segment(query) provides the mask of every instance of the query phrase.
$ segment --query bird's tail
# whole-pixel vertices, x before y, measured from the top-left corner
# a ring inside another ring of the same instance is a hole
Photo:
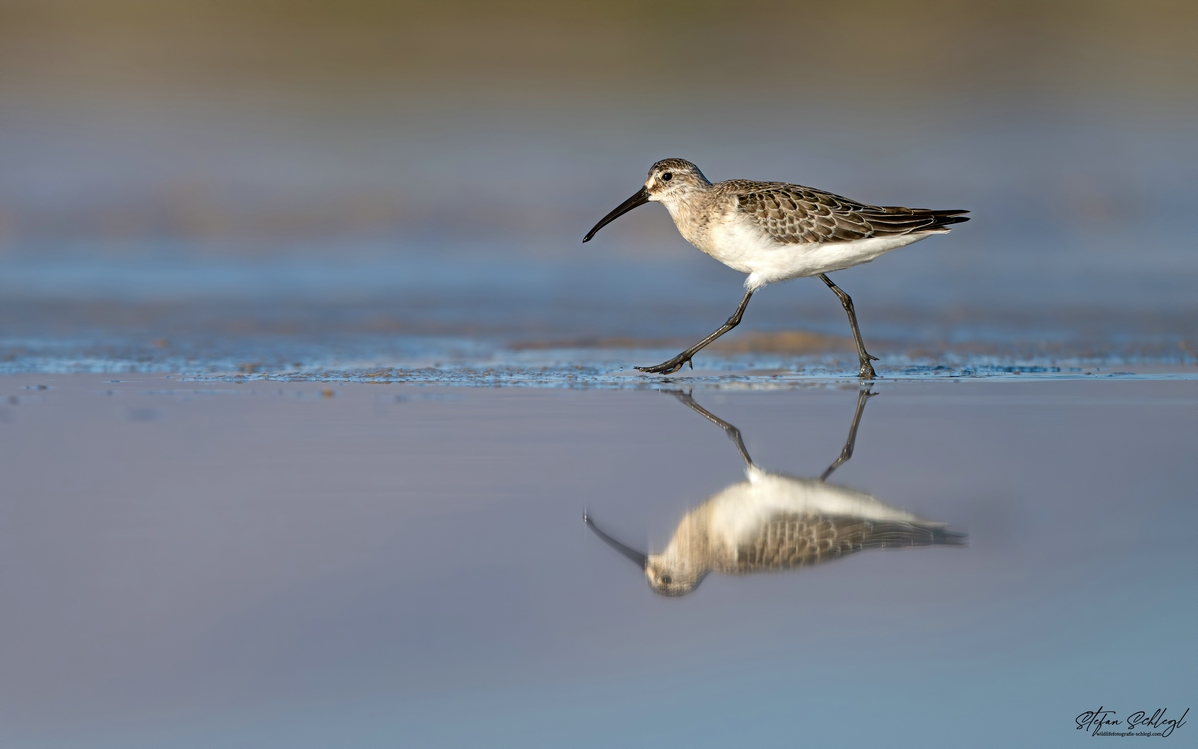
[[[919,546],[965,546],[968,542],[968,534],[948,529],[944,524],[922,522],[916,523],[894,522],[873,523],[863,543],[863,548],[901,548]]]
[[[862,211],[861,215],[867,220],[875,236],[889,236],[948,232],[951,225],[968,221],[967,210],[942,210],[916,209],[901,207],[878,207]]]
[[[971,219],[965,215],[970,212],[966,210],[932,210],[927,212],[934,221],[924,230],[935,230],[944,229],[951,225],[965,222]]]

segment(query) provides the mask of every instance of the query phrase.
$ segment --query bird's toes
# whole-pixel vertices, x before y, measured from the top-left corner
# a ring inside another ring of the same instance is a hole
[[[672,360],[655,366],[647,367],[636,367],[637,370],[648,373],[663,374],[670,374],[679,370],[687,360]]]

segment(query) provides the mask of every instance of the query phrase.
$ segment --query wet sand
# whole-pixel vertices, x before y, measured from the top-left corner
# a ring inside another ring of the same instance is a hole
[[[163,374],[9,374],[0,384],[0,745],[26,747],[798,745],[1001,746],[1079,740],[1075,716],[1094,709],[1183,711],[1194,694],[1197,553],[1188,535],[1198,518],[1194,445],[1198,439],[1198,384],[1187,367],[1145,373],[1040,372],[986,378],[913,376],[880,381],[864,409],[853,455],[827,481],[967,535],[966,546],[867,550],[797,570],[739,576],[712,574],[691,594],[675,600],[653,594],[643,573],[584,527],[584,510],[616,538],[650,552],[662,551],[682,516],[746,477],[742,459],[723,431],[666,391],[461,387],[387,382],[271,380],[236,372],[208,381]],[[810,482],[841,454],[859,397],[852,382],[796,373],[764,390],[760,373],[733,378],[717,373],[674,382],[706,410],[740,430],[747,451],[761,468]]]

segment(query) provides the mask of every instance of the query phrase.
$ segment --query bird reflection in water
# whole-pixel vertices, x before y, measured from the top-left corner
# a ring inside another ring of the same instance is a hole
[[[966,535],[884,503],[867,494],[826,482],[827,478],[852,456],[858,428],[867,401],[874,393],[861,389],[849,434],[840,456],[817,478],[799,478],[763,470],[753,462],[736,427],[701,407],[688,393],[672,392],[681,402],[724,430],[745,462],[746,480],[727,487],[685,515],[664,552],[647,555],[623,544],[602,531],[586,513],[584,521],[598,537],[642,568],[653,592],[674,597],[690,594],[712,570],[732,575],[797,569],[825,562],[865,549],[890,549],[917,546],[964,546]]]

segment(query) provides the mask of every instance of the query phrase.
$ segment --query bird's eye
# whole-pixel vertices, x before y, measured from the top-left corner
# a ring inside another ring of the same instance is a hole
[[[673,582],[671,577],[667,575],[662,577],[661,580],[664,585],[669,585]]]
[[[673,178],[673,174],[669,172],[667,172],[662,175],[662,180],[665,181],[669,181]]]

